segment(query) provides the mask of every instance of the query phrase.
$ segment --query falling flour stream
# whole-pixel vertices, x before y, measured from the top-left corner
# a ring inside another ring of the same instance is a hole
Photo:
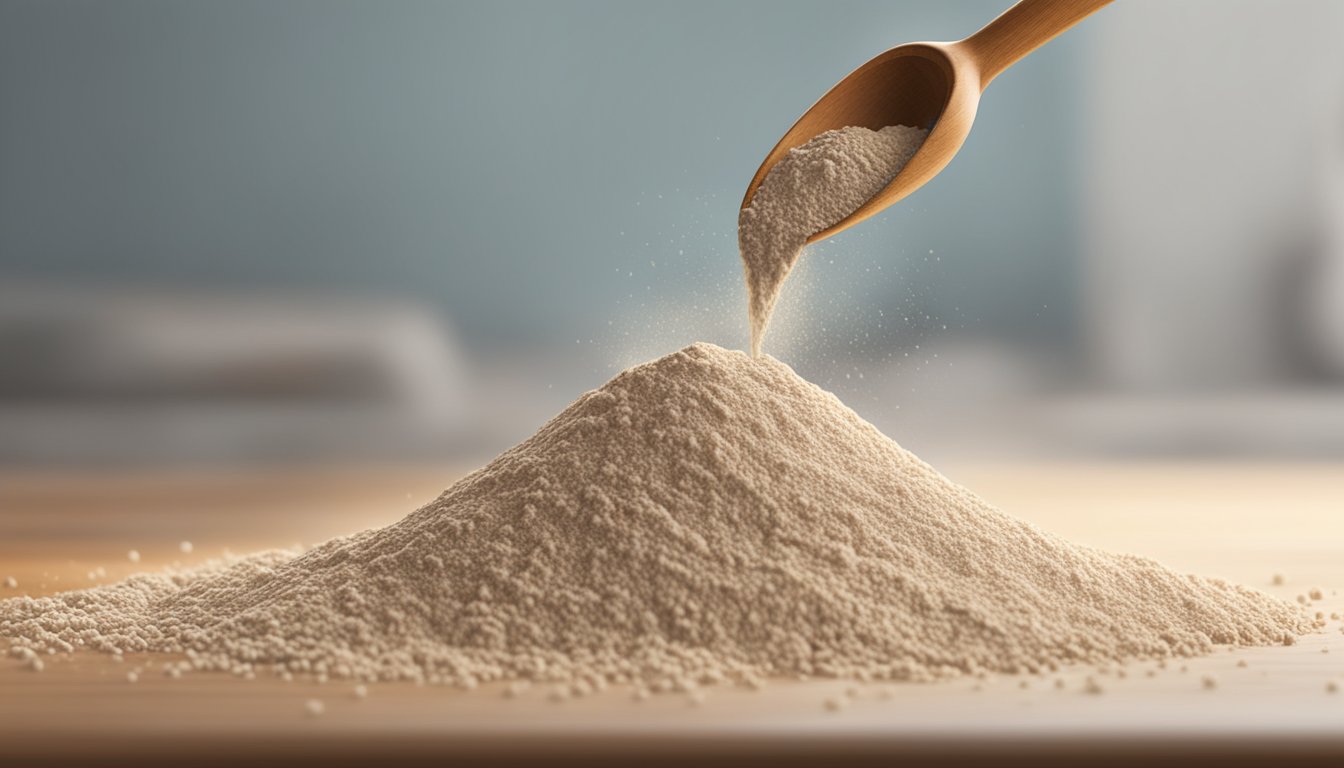
[[[798,259],[809,237],[843,220],[889,184],[923,143],[928,131],[908,126],[888,126],[876,131],[858,126],[827,131],[789,152],[770,169],[752,199],[739,215],[739,244],[747,286],[752,356],[759,356],[769,321],[783,284]]]

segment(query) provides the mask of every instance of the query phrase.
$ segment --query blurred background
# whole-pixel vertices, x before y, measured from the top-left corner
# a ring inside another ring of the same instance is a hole
[[[899,42],[963,38],[1006,8],[1008,0],[828,2],[354,2],[347,0],[0,0],[0,462],[17,468],[425,461],[475,465],[525,437],[575,397],[627,366],[702,340],[744,348],[747,316],[734,230],[741,193],[767,151],[806,106],[858,64]],[[1237,457],[1301,460],[1344,457],[1344,56],[1344,3],[1123,0],[1004,73],[984,95],[974,132],[951,167],[897,208],[809,252],[788,284],[765,347],[929,461]]]

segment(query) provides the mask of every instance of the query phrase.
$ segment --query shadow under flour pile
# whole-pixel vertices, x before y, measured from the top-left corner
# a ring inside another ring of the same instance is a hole
[[[1152,561],[1077,546],[1003,514],[945,478],[779,361],[698,344],[620,374],[600,389],[586,394],[529,438],[394,525],[326,543],[302,555],[268,554],[186,573],[140,575],[116,584],[38,599],[18,598],[0,602],[0,633],[17,653],[74,650],[187,652],[191,668],[303,673],[363,679],[416,679],[469,686],[495,679],[553,680],[584,690],[624,681],[655,690],[798,675],[923,680],[973,671],[1032,672],[1067,663],[1203,654],[1215,644],[1279,644],[1312,627],[1297,607],[1253,590],[1216,580],[1177,574]]]

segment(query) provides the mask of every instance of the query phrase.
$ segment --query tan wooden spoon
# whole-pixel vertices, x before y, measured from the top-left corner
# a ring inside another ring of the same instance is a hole
[[[891,125],[908,125],[931,129],[925,141],[898,175],[882,190],[846,218],[807,239],[811,243],[828,238],[872,216],[916,190],[944,168],[961,147],[972,126],[981,93],[996,75],[1112,0],[1022,0],[971,37],[952,43],[911,43],[888,50],[858,68],[832,88],[795,123],[766,157],[748,187],[741,207],[747,207],[769,170],[790,150],[829,130],[858,125],[875,130]]]

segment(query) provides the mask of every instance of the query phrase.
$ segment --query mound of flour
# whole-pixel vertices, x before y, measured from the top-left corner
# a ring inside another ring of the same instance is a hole
[[[1204,654],[1216,644],[1279,644],[1311,628],[1299,608],[1251,589],[1171,571],[1152,561],[1079,547],[998,512],[888,439],[837,400],[774,359],[698,344],[620,374],[600,389],[586,394],[529,438],[394,525],[326,543],[304,554],[269,553],[193,572],[135,576],[120,583],[42,598],[0,601],[0,630],[18,655],[73,650],[184,652],[194,668],[290,673],[368,680],[407,679],[462,685],[497,679],[552,680],[581,692],[616,681],[659,690],[796,675],[919,680],[978,671],[1035,672],[1066,663]]]
[[[739,244],[748,291],[748,305],[752,355],[759,356],[761,344],[782,285],[798,259],[809,237],[843,220],[889,184],[923,143],[928,131],[908,126],[888,126],[876,131],[861,127],[849,127],[825,132],[789,152],[770,169],[749,204],[739,214]]]

